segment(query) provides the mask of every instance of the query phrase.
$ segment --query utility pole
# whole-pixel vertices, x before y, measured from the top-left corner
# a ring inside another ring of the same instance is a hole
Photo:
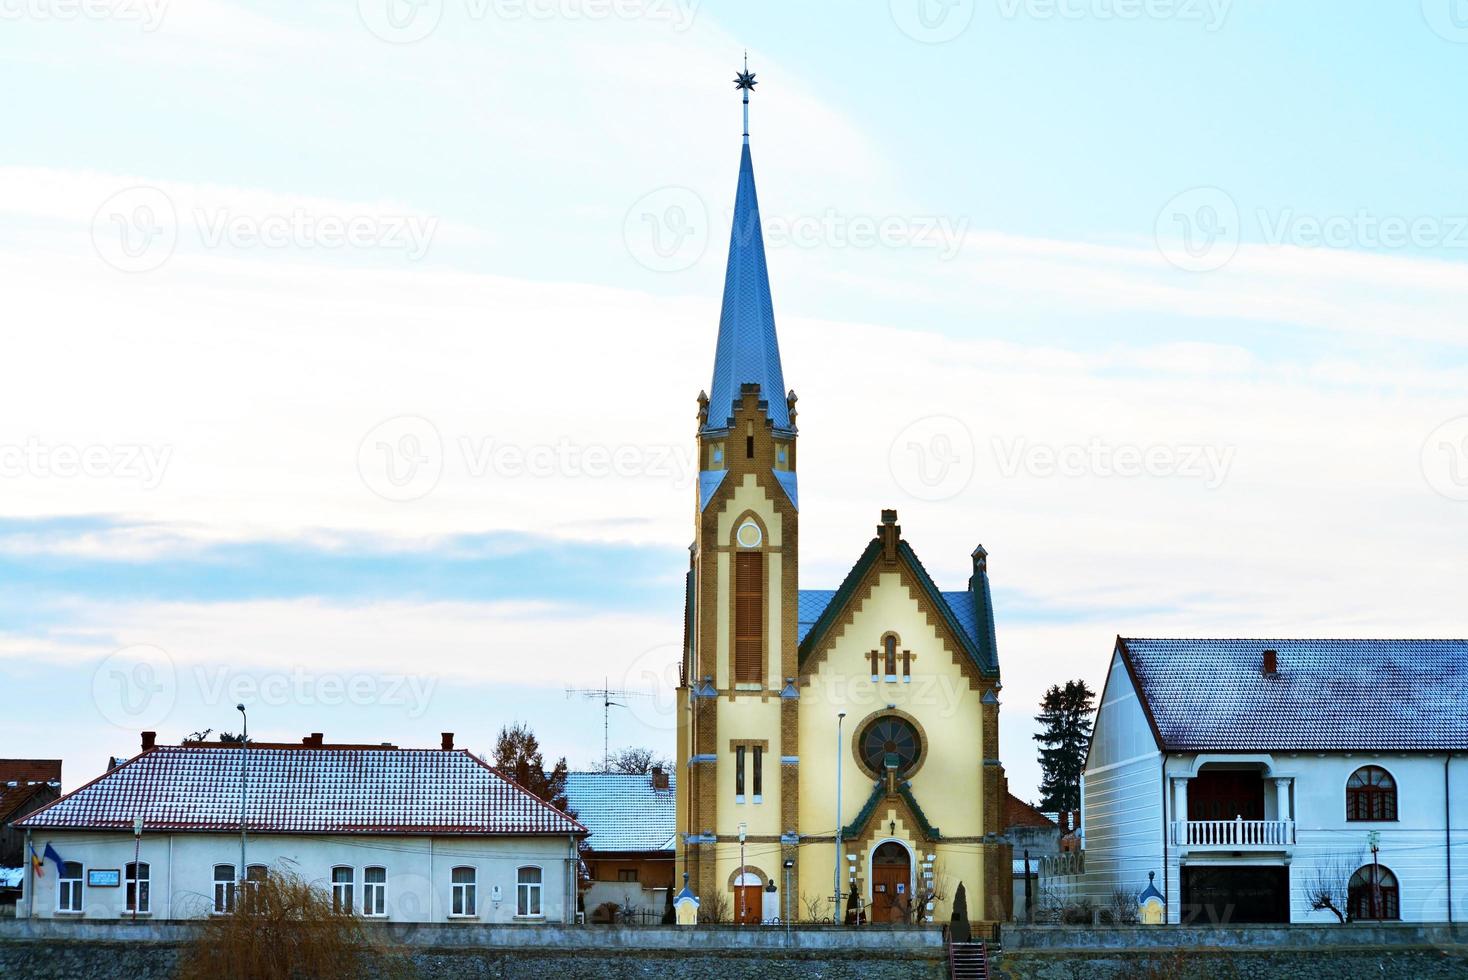
[[[240,867],[235,901],[237,909],[245,899],[245,893],[247,872],[246,839],[247,790],[248,718],[245,706],[239,702],[236,709],[242,714],[243,728],[240,736],[241,754],[240,784],[241,788],[240,823]]]
[[[604,711],[604,771],[610,771],[609,730],[610,707],[628,707],[613,698],[626,699],[637,697],[655,697],[653,692],[618,689],[610,689],[608,678],[601,689],[566,688],[566,694],[569,699],[580,695],[583,699],[601,701]]]
[[[842,854],[842,764],[843,760],[842,743],[842,728],[846,714],[844,711],[838,714],[838,722],[836,736],[836,757],[837,761],[835,814],[836,818],[833,881],[833,924],[840,924],[842,892],[841,884]]]

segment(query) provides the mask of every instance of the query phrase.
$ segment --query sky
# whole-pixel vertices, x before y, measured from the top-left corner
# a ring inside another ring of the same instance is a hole
[[[673,750],[672,692],[694,511],[696,395],[709,384],[742,127],[732,77],[746,51],[758,78],[750,131],[787,385],[799,392],[803,588],[835,588],[889,506],[941,588],[963,588],[976,544],[988,549],[1003,679],[1000,749],[1015,793],[1035,799],[1034,711],[1047,685],[1081,677],[1099,690],[1115,636],[1463,636],[1468,562],[1468,134],[1452,107],[1468,85],[1468,6],[1457,0],[873,0],[869,3],[651,0],[0,0],[0,82],[8,92],[0,172],[0,755],[63,758],[67,789],[89,780],[151,728],[167,743],[199,730],[237,731],[245,702],[252,737],[436,745],[441,730],[484,752],[504,723],[529,722],[550,754],[588,768],[602,755],[601,685],[640,692],[610,711],[610,743]]]

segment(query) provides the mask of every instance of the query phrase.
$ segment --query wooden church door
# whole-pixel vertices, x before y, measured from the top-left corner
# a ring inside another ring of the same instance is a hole
[[[872,907],[870,920],[874,922],[900,922],[905,920],[913,899],[911,893],[911,862],[907,851],[902,845],[889,840],[877,848],[872,860]]]

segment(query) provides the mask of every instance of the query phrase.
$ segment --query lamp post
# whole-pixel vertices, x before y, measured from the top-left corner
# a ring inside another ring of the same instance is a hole
[[[841,886],[842,850],[842,767],[843,762],[842,741],[842,728],[846,712],[839,712],[836,736],[836,790],[835,813],[836,820],[833,877],[833,924],[840,924],[842,891]]]
[[[738,835],[740,846],[740,857],[741,861],[739,871],[736,877],[737,891],[739,895],[739,903],[738,923],[741,927],[746,924],[747,916],[747,893],[744,879],[746,866],[745,861],[745,848],[747,833],[747,824],[741,821],[738,825]]]
[[[133,865],[132,921],[136,924],[141,898],[142,882],[140,872],[140,843],[144,825],[143,816],[135,816],[133,823],[135,842],[135,858]]]
[[[238,879],[236,902],[243,902],[246,885],[246,834],[247,788],[246,774],[248,746],[248,718],[245,706],[240,702],[236,707],[241,714],[243,727],[240,737],[241,751],[241,765],[240,776],[241,794],[240,817],[240,869]]]

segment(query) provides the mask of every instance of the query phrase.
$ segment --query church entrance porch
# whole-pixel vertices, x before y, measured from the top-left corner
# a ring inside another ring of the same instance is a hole
[[[879,923],[907,921],[912,902],[911,887],[911,858],[908,850],[896,841],[887,841],[876,849],[872,857],[872,901],[870,921]]]

